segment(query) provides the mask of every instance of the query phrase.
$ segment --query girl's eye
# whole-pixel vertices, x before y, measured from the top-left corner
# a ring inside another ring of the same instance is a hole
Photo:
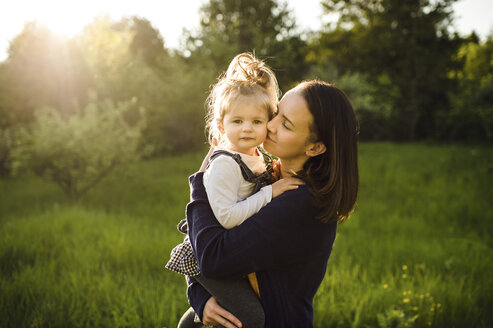
[[[256,124],[261,124],[264,123],[260,120],[254,120],[253,123]]]
[[[242,123],[242,121],[240,120],[234,120],[233,123],[238,124]]]

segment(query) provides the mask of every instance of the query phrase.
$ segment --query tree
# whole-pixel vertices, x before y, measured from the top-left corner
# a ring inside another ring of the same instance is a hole
[[[36,112],[36,120],[30,129],[23,129],[18,131],[16,143],[12,153],[13,168],[17,172],[22,169],[30,169],[38,175],[57,184],[67,195],[75,199],[79,198],[96,185],[110,173],[117,168],[137,160],[150,149],[141,147],[140,143],[141,133],[145,126],[144,114],[136,125],[130,126],[123,117],[124,113],[129,109],[131,104],[127,102],[114,105],[111,100],[98,101],[94,98],[86,107],[69,116],[63,116],[60,111],[53,108],[47,107],[40,109]]]
[[[169,55],[164,45],[164,41],[160,33],[156,28],[152,26],[151,22],[146,19],[133,16],[135,17],[125,18],[116,26],[121,25],[124,30],[127,26],[133,34],[132,41],[129,48],[135,57],[139,57],[148,65],[152,67],[159,66],[160,61],[169,56]]]
[[[0,171],[6,172],[8,155],[12,144],[10,136],[18,129],[34,122],[36,109],[42,107],[56,108],[62,116],[70,116],[80,108],[84,109],[90,101],[88,94],[96,93],[100,98],[111,99],[114,103],[125,102],[132,99],[123,117],[129,125],[135,125],[140,116],[140,108],[145,107],[148,123],[143,133],[143,143],[153,145],[156,153],[179,150],[190,150],[203,143],[203,124],[197,120],[204,117],[203,109],[208,87],[217,73],[210,74],[211,70],[202,71],[191,65],[182,56],[169,54],[159,33],[147,20],[135,17],[126,18],[115,22],[106,17],[98,17],[85,27],[82,33],[71,39],[57,37],[43,25],[35,22],[27,23],[21,33],[15,37],[10,46],[8,59],[0,65]]]
[[[267,62],[276,72],[281,88],[288,88],[294,81],[302,79],[308,68],[304,59],[306,52],[306,44],[296,31],[296,23],[286,4],[279,5],[275,0],[212,0],[201,9],[200,29],[194,33],[189,31],[186,46],[196,61],[210,60],[217,74],[224,71],[233,57],[242,52],[254,52],[256,56],[267,60]]]
[[[473,34],[468,39],[461,47],[457,53],[458,59],[462,61],[464,65],[462,69],[452,72],[452,75],[457,79],[459,87],[458,91],[450,94],[452,100],[453,108],[450,114],[446,118],[448,135],[452,138],[457,139],[480,140],[493,140],[493,35],[490,35],[484,42],[480,42],[478,38]]]
[[[77,99],[82,100],[85,96],[88,84],[88,76],[82,61],[78,59],[78,49],[67,39],[55,35],[43,25],[36,22],[30,22],[25,24],[22,32],[13,39],[8,50],[9,55],[6,61],[0,64],[0,175],[4,175],[10,172],[10,153],[14,144],[13,137],[18,129],[31,123],[34,119],[35,109],[40,106],[52,106],[58,108],[63,115],[69,115],[73,110]]]
[[[435,133],[437,113],[447,112],[450,107],[448,95],[450,91],[455,89],[455,81],[448,76],[449,71],[458,65],[453,56],[461,43],[461,39],[449,33],[448,28],[452,18],[450,6],[455,0],[428,1],[424,0],[374,0],[370,1],[356,0],[326,0],[322,2],[327,13],[338,13],[340,16],[335,28],[322,33],[315,46],[315,52],[320,55],[318,61],[329,60],[344,74],[348,72],[360,72],[365,74],[372,83],[378,84],[384,74],[394,86],[399,90],[393,102],[393,109],[389,122],[392,137],[396,139],[409,140],[420,138],[435,137]]]
[[[178,56],[171,56],[166,50],[159,32],[146,20],[134,17],[122,19],[118,22],[113,22],[107,18],[101,16],[85,28],[83,35],[75,41],[83,51],[89,71],[94,72],[95,90],[104,97],[108,97],[116,101],[123,101],[134,98],[133,109],[126,114],[126,119],[132,123],[132,117],[138,117],[138,107],[145,107],[148,123],[143,135],[144,143],[152,144],[155,152],[160,154],[170,151],[195,149],[202,141],[202,125],[198,118],[203,119],[203,105],[211,79],[206,71],[190,68],[186,60]],[[204,76],[209,77],[204,84]]]

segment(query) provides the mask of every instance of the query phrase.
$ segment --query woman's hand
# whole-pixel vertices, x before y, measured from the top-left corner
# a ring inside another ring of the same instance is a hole
[[[289,190],[297,189],[299,185],[301,185],[305,183],[300,179],[292,177],[286,177],[288,178],[284,178],[277,181],[272,184],[272,198],[274,198],[280,195],[286,191]]]
[[[209,326],[214,326],[221,325],[227,328],[241,328],[242,326],[241,322],[232,314],[223,308],[219,305],[214,297],[210,297],[206,303],[204,307],[202,318],[202,323]]]

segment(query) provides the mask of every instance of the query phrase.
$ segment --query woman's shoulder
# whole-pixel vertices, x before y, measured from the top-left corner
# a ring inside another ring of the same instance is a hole
[[[316,227],[320,227],[324,230],[328,228],[332,229],[333,225],[322,222],[319,218],[320,210],[316,205],[314,197],[306,185],[300,185],[297,189],[288,191],[275,198],[271,202],[285,214],[285,219],[290,219],[295,221],[299,221],[300,224],[305,224],[309,220]]]
[[[291,201],[296,200],[305,203],[305,202],[309,204],[312,203],[314,199],[313,196],[306,185],[299,185],[297,189],[289,190],[280,195],[281,196],[278,197],[284,201]]]
[[[272,200],[272,202],[278,206],[284,206],[288,211],[292,211],[296,213],[305,213],[308,215],[315,212],[316,210],[313,196],[305,185],[301,185],[296,189],[287,191]]]

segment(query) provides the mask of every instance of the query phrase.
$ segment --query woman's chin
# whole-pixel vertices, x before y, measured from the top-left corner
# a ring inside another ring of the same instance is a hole
[[[266,139],[263,144],[263,148],[268,152],[273,155],[276,156],[275,151],[276,153],[275,145],[270,139]]]

